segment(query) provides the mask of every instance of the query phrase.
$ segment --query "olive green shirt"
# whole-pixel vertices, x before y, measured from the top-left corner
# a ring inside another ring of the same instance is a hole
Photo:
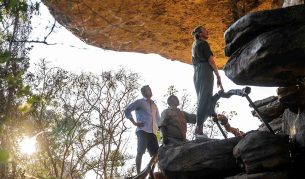
[[[164,110],[161,114],[160,122],[159,124],[159,128],[161,128],[162,135],[163,137],[163,141],[167,141],[170,143],[176,143],[186,141],[186,137],[187,127],[186,123],[191,123],[195,124],[196,122],[196,115],[194,114],[190,114],[186,112],[180,110],[179,108],[175,107],[168,107],[170,108]]]
[[[203,40],[200,40],[198,39],[194,41],[192,48],[192,63],[194,66],[198,64],[199,63],[204,63],[209,61],[210,56],[213,56],[213,54],[207,41]]]

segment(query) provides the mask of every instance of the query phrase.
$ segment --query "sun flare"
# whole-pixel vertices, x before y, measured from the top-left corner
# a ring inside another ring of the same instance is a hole
[[[29,155],[31,155],[36,152],[36,146],[37,140],[36,142],[36,137],[24,137],[19,144],[19,146],[21,153]]]

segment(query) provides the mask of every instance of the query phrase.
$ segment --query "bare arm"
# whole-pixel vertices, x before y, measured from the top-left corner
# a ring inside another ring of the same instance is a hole
[[[211,66],[217,78],[217,87],[220,87],[221,90],[224,90],[222,84],[221,79],[219,74],[218,69],[215,63],[214,57],[211,55],[209,58],[209,63]]]

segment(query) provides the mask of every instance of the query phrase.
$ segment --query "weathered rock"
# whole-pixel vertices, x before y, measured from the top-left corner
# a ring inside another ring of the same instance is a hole
[[[222,178],[226,176],[230,176],[238,173],[239,170],[232,152],[234,146],[239,142],[240,138],[229,138],[231,139],[219,140],[212,140],[205,142],[201,142],[191,141],[186,143],[182,145],[170,146],[164,146],[160,147],[159,152],[159,166],[166,174],[170,178],[201,178],[205,177],[209,178]]]
[[[284,0],[283,7],[293,6],[297,5],[304,4],[304,0]]]
[[[302,112],[301,110],[296,113],[292,112],[290,109],[286,109],[283,115],[284,126],[283,127],[284,133],[290,135],[291,137],[294,141],[298,148],[303,147],[305,147],[305,113],[304,109]]]
[[[260,100],[255,101],[254,104],[256,107],[260,107],[268,104],[269,103],[270,103],[277,100],[279,98],[276,96],[270,96],[270,97]],[[250,103],[249,106],[251,107]]]
[[[303,85],[296,85],[298,86],[285,87],[281,87],[277,89],[277,93],[279,97],[279,101],[287,107],[291,109],[292,111],[297,112],[298,108],[302,108],[302,110],[305,106],[305,86]]]
[[[57,21],[81,39],[88,44],[96,46],[105,49],[109,49],[117,51],[121,51],[147,53],[155,53],[169,59],[181,61],[190,64],[191,62],[191,56],[190,52],[193,39],[190,34],[193,28],[200,24],[205,26],[210,32],[209,42],[216,58],[217,65],[222,68],[227,60],[223,54],[224,45],[223,34],[225,30],[233,21],[251,11],[270,9],[274,7],[283,7],[279,0],[268,0],[251,2],[250,0],[240,0],[236,1],[228,0],[215,1],[211,0],[191,0],[187,1],[169,0],[162,1],[140,0],[105,0],[101,1],[95,0],[84,0],[80,1],[62,0],[43,0]]]
[[[245,168],[246,173],[249,174],[258,173],[266,171],[275,170],[280,167],[287,166],[290,162],[289,143],[289,139],[287,135],[275,135],[267,132],[255,131],[247,134],[234,148],[233,153],[236,158],[242,162]]]
[[[235,176],[224,178],[227,179],[288,179],[289,177],[289,172],[287,171],[275,171],[273,172],[266,172],[251,174],[240,174]]]
[[[224,35],[225,37],[225,41],[226,45],[225,50],[225,54],[229,57],[240,48],[241,48],[261,34],[281,27],[288,26],[293,26],[305,24],[305,5],[298,6],[294,6],[287,8],[282,8],[251,13],[248,14],[241,18],[233,24],[226,30]]]
[[[291,25],[284,28],[280,28],[263,33],[234,53],[230,58],[224,68],[225,73],[231,80],[237,84],[242,85],[269,86],[289,86],[296,85],[299,79],[304,78],[305,74],[305,25],[299,26],[291,26]]]
[[[273,131],[277,134],[283,134],[283,122],[282,118],[277,118],[273,119],[270,123],[269,121],[269,124]],[[258,130],[260,131],[264,131],[269,132],[269,130],[263,122],[259,127]]]
[[[260,116],[268,122],[270,122],[274,119],[278,117],[283,114],[283,113],[285,109],[284,105],[279,101],[277,100],[275,100],[263,106],[260,106],[258,109]],[[253,110],[254,111],[251,111],[253,116],[256,117],[258,117],[257,113]]]

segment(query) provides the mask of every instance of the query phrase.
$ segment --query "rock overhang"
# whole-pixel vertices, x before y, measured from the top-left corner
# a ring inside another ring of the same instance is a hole
[[[276,1],[272,0],[260,1],[241,0],[237,1],[225,0],[220,1],[206,0],[193,0],[181,1],[173,0],[161,1],[139,0],[108,0],[104,1],[86,0],[79,1],[57,0],[43,1],[49,8],[51,13],[57,21],[86,43],[92,45],[105,49],[128,52],[151,53],[156,53],[168,59],[180,61],[189,64],[191,63],[191,57],[190,53],[193,40],[191,33],[192,29],[198,25],[203,25],[209,30],[210,34],[209,42],[216,58],[217,67],[222,68],[227,61],[224,52],[225,43],[223,36],[224,31],[236,20],[248,12],[268,9],[281,6],[280,0]]]

